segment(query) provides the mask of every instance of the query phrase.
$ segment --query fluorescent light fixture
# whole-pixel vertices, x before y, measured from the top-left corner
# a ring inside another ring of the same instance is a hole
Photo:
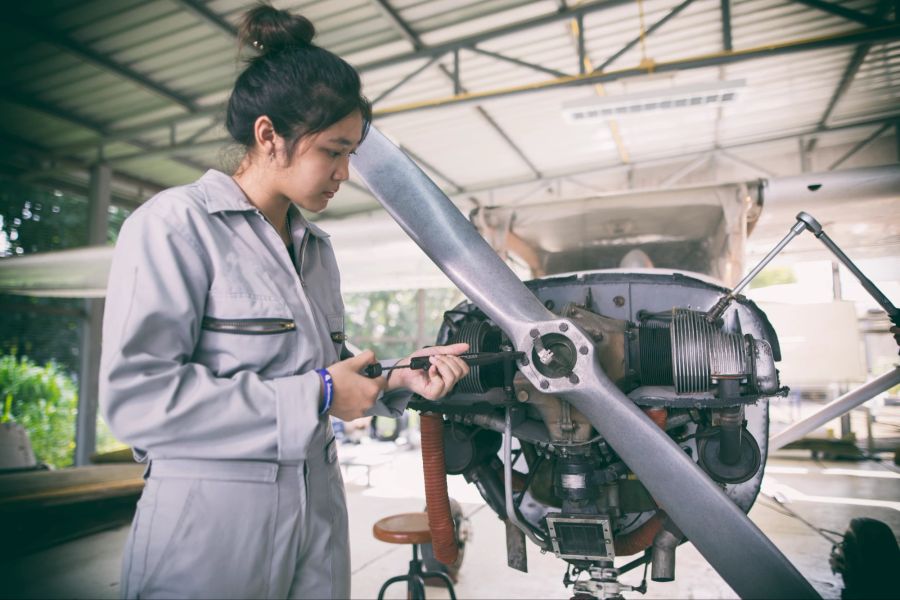
[[[644,113],[702,106],[717,106],[732,102],[736,99],[738,89],[745,86],[745,80],[736,80],[694,84],[644,92],[611,96],[593,96],[580,100],[564,103],[562,107],[563,115],[569,123],[580,123],[646,114]]]

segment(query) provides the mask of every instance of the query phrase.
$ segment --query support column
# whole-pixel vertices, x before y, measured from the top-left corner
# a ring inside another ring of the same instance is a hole
[[[101,346],[101,330],[104,299],[86,299],[85,304],[85,319],[82,326],[81,347],[81,361],[79,377],[79,391],[74,464],[78,466],[90,464],[90,456],[96,449],[96,428],[99,370]],[[111,195],[111,184],[112,168],[107,164],[100,163],[92,166],[88,202],[88,245],[105,245],[107,237],[108,217]]]
[[[416,330],[416,347],[417,349],[433,343],[433,340],[429,340],[425,325],[426,315],[425,296],[426,292],[423,288],[416,291],[416,309],[417,317],[416,321],[417,325]]]

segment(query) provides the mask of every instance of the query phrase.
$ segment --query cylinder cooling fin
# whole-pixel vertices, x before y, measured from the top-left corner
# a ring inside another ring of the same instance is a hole
[[[723,379],[742,379],[750,373],[749,365],[743,337],[738,333],[728,333],[715,328],[699,313],[690,310],[676,309],[673,313],[670,329],[671,337],[671,350],[674,385],[678,393],[691,393],[709,391],[716,381]]]
[[[469,346],[469,352],[475,353],[482,352],[499,352],[501,344],[501,333],[497,328],[482,320],[468,320],[459,326],[451,341],[453,343],[466,342]],[[456,388],[457,392],[462,393],[481,394],[492,388],[503,386],[503,368],[501,364],[493,365],[471,365],[469,374],[459,381]]]
[[[673,385],[672,350],[670,326],[651,323],[639,326],[638,331],[640,370],[640,378],[643,385],[660,385],[664,386]]]

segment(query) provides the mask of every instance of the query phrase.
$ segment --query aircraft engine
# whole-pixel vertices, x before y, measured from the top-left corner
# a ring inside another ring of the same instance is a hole
[[[656,270],[636,272],[598,272],[537,280],[527,284],[550,310],[571,320],[589,336],[607,376],[699,465],[743,511],[749,511],[759,490],[765,458],[768,427],[768,397],[787,391],[780,387],[775,362],[780,359],[777,337],[764,314],[752,302],[739,298],[717,322],[707,322],[703,312],[728,290],[690,275]],[[639,553],[653,546],[652,579],[665,582],[674,578],[674,551],[683,536],[612,448],[580,413],[563,400],[545,392],[517,372],[517,361],[471,367],[470,374],[443,401],[413,407],[443,415],[444,463],[448,474],[461,474],[477,486],[484,499],[507,524],[509,564],[524,570],[524,536],[569,562],[574,573],[610,564],[614,557]],[[437,343],[468,342],[471,352],[510,352],[514,349],[501,331],[477,307],[466,301],[446,312]],[[518,361],[530,361],[547,378],[566,376],[567,355],[588,350],[575,348],[566,336],[544,335],[533,354]],[[510,430],[519,447],[501,451],[502,432]],[[506,481],[512,488],[512,507],[506,495]],[[512,464],[511,476],[504,471],[507,458]]]

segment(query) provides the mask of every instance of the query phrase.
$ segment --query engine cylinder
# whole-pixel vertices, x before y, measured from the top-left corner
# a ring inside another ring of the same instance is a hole
[[[464,342],[469,345],[469,352],[473,353],[482,352],[496,352],[500,350],[501,335],[498,329],[483,321],[468,321],[461,325],[456,334],[450,342],[455,343]],[[503,367],[501,363],[491,365],[471,365],[469,373],[457,383],[456,392],[463,393],[481,394],[494,387],[501,387],[503,383]]]
[[[740,334],[727,333],[715,328],[699,313],[688,310],[674,310],[670,327],[672,350],[673,379],[677,393],[705,392],[712,388],[714,380],[725,379],[741,379],[750,373],[744,341]]]

